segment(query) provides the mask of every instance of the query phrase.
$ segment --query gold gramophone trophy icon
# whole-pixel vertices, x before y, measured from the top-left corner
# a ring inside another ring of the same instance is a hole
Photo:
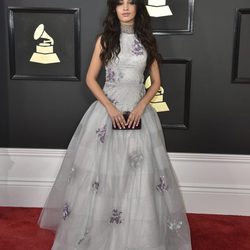
[[[169,6],[167,5],[166,4],[166,0],[148,0],[148,5],[146,5],[147,10],[150,16],[153,17],[161,17],[173,15],[171,11]]]
[[[40,24],[36,29],[34,33],[34,40],[43,39],[44,39],[43,42],[42,42],[37,45],[36,46],[36,52],[34,52],[30,60],[30,62],[45,64],[59,63],[60,61],[56,53],[54,53],[54,42],[53,38],[48,35],[44,28],[44,24]]]
[[[157,92],[155,96],[151,99],[150,103],[153,108],[158,112],[162,112],[169,111],[169,108],[166,102],[163,101],[163,98],[164,90],[162,86],[160,86],[160,88]],[[149,75],[145,82],[145,89],[148,89],[151,85],[151,79]]]

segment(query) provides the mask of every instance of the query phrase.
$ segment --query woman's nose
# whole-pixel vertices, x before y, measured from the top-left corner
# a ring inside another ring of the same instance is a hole
[[[123,6],[123,8],[124,10],[128,10],[128,3],[124,3]]]

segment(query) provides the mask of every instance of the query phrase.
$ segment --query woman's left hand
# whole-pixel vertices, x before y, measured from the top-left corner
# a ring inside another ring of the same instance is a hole
[[[130,113],[129,117],[128,117],[126,125],[130,128],[132,124],[132,128],[135,128],[135,126],[138,126],[140,120],[146,106],[146,105],[140,102],[139,102]]]

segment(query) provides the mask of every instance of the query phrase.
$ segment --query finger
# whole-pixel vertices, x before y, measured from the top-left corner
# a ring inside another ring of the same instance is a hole
[[[133,123],[132,129],[133,128],[134,129],[137,122],[136,118]]]
[[[115,120],[116,119],[112,118],[112,123],[114,128],[116,128],[116,125]]]
[[[122,116],[122,122],[124,126],[125,129],[127,124],[127,123],[123,115]]]
[[[124,117],[122,114],[119,120],[123,128],[125,128],[125,126],[126,122]]]
[[[128,120],[127,124],[128,122],[128,127],[130,128],[134,120],[134,114],[132,113],[130,113]]]
[[[118,119],[120,127],[125,128],[125,126],[123,120],[123,115],[122,115],[118,117]]]
[[[131,127],[133,122],[133,118],[131,118],[128,123],[128,127],[130,128]]]
[[[121,128],[121,123],[120,125],[119,117],[116,117],[116,123],[119,128],[120,130]]]
[[[134,120],[132,129],[133,127],[134,129],[138,121],[138,117],[137,116]]]
[[[138,126],[140,121],[140,118],[138,118],[138,120],[136,124],[136,126]]]

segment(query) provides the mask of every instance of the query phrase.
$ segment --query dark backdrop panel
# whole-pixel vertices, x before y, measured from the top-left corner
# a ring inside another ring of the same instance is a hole
[[[26,7],[77,8],[81,8],[81,38],[80,36],[81,46],[80,52],[81,63],[80,67],[81,71],[81,79],[78,81],[45,81],[23,80],[10,80],[8,73],[9,98],[10,136],[9,141],[10,147],[47,148],[66,148],[80,120],[88,107],[95,99],[85,83],[85,76],[88,65],[94,46],[94,41],[96,36],[101,30],[101,17],[104,11],[102,1],[98,6],[92,1],[83,1],[79,0],[70,2],[66,1],[40,1],[36,2],[32,1],[6,1],[3,9],[7,12],[9,6],[16,7]],[[63,37],[66,36],[63,24],[60,29],[56,33],[61,33]],[[103,84],[103,71],[100,77],[100,83]],[[93,12],[94,8],[96,14],[94,19]],[[59,41],[64,42],[66,39]],[[6,27],[8,22],[5,22]]]
[[[233,46],[236,8],[250,8],[250,0],[226,0],[216,1],[196,0],[194,15],[194,33],[190,35],[178,35],[156,36],[160,52],[164,59],[173,58],[189,59],[192,61],[189,123],[188,129],[164,128],[164,132],[168,151],[176,152],[218,153],[241,154],[250,154],[249,134],[250,120],[250,84],[231,83]],[[5,0],[0,2],[0,8],[6,14],[9,6],[32,7],[81,8],[81,48],[80,52],[81,58],[81,80],[73,82],[67,81],[37,81],[9,80],[9,68],[4,62],[8,61],[8,40],[7,33],[3,31],[4,39],[0,42],[4,47],[3,54],[5,58],[1,60],[1,86],[1,116],[9,114],[9,123],[1,121],[1,146],[17,147],[56,148],[66,148],[75,130],[77,125],[89,106],[95,99],[85,83],[85,76],[94,46],[95,37],[101,30],[101,24],[105,9],[105,0],[74,0],[70,1],[62,0],[49,1],[13,0]],[[6,17],[0,26],[1,31],[6,29],[8,21]],[[250,33],[244,32],[242,37],[249,40]],[[100,79],[100,84],[103,85],[104,77],[103,70]],[[172,83],[168,80],[167,87],[173,91],[175,87],[170,87]],[[178,79],[170,74],[166,79]],[[8,133],[9,127],[9,136],[8,140],[2,135]],[[244,23],[245,30],[248,23],[247,19]],[[181,119],[184,114],[179,114]]]
[[[239,65],[238,74],[243,78],[250,78],[250,66],[249,68],[250,62],[250,38],[249,34],[250,20],[250,9],[249,9],[247,14],[242,15],[242,17],[240,29],[240,34],[239,57]]]
[[[7,60],[7,53],[6,49],[7,45],[7,34],[6,29],[8,28],[4,25],[1,24],[5,24],[5,12],[1,5],[3,5],[1,1],[0,6],[0,32],[1,36],[0,43],[0,147],[7,147],[8,145],[8,86],[7,77],[6,73],[8,68],[6,60]]]
[[[72,45],[75,43],[72,41],[74,37],[74,29],[72,29],[74,21],[74,15],[57,13],[42,13],[16,12],[13,10],[14,14],[15,30],[15,37],[14,35],[16,52],[15,54],[16,68],[19,68],[19,74],[29,74],[29,72],[38,71],[42,74],[45,72],[49,75],[59,74],[63,68],[63,74],[70,75],[74,70],[74,49]],[[36,46],[37,41],[33,40],[33,34],[36,28],[41,22],[45,27],[45,31],[49,34],[53,33],[53,38],[56,42],[55,51],[54,51],[58,56],[61,64],[52,64],[42,65],[42,67],[39,67],[40,65],[36,63],[30,63],[30,59],[33,53]],[[69,61],[73,63],[69,64],[63,58],[67,58],[68,62]],[[64,30],[62,33],[62,27]],[[27,69],[29,70],[27,73]]]

